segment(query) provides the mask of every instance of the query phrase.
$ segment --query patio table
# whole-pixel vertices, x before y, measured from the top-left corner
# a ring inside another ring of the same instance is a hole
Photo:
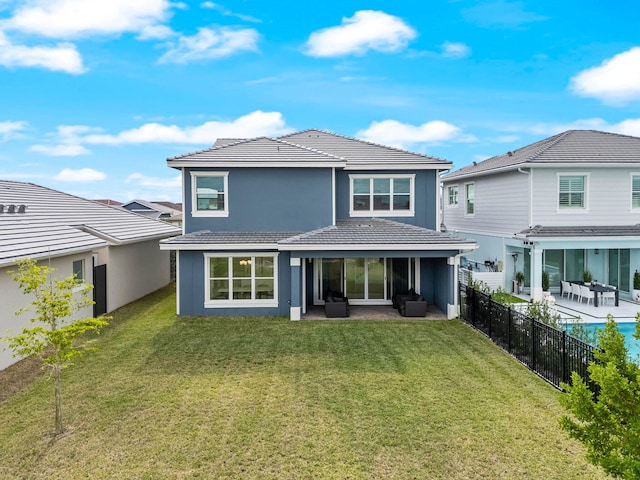
[[[590,290],[596,293],[594,296],[594,306],[596,307],[600,306],[598,300],[600,295],[598,294],[605,292],[615,292],[615,307],[619,306],[619,289],[612,287],[596,284],[588,285]],[[585,285],[585,281],[569,281],[569,283],[581,285]],[[561,290],[562,293],[562,287]]]

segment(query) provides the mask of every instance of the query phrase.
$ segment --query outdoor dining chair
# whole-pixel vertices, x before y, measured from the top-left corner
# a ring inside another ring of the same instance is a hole
[[[571,298],[575,300],[576,298],[575,299],[576,295],[579,301],[581,302],[582,294],[581,286],[580,285],[571,283],[571,290],[572,296]]]
[[[585,286],[580,286],[581,294],[581,298],[580,302],[582,302],[582,299],[587,299],[587,304],[591,301],[593,305],[595,296],[595,292],[590,290],[589,287]]]

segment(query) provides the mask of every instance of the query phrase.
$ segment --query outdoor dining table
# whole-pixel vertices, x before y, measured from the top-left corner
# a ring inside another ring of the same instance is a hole
[[[603,285],[590,283],[592,284],[587,285],[591,291],[595,292],[594,299],[594,307],[598,307],[599,304],[598,300],[600,295],[598,294],[605,292],[615,292],[615,307],[619,306],[619,289]],[[581,285],[585,285],[585,282],[581,281],[570,281],[569,283]]]

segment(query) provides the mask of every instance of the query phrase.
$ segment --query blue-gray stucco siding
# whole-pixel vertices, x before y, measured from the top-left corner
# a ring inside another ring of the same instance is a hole
[[[199,170],[203,172],[229,172],[227,198],[229,209],[229,217],[191,217],[191,173],[199,169],[186,169],[183,180],[185,192],[185,233],[204,230],[245,232],[306,231],[331,225],[333,220],[332,197],[332,173],[330,168],[231,168]]]
[[[340,170],[336,172],[336,215],[338,219],[350,219],[350,182],[349,175],[358,174],[371,174],[375,175],[382,174],[415,174],[414,197],[415,215],[412,217],[384,217],[389,219],[418,226],[435,230],[437,226],[437,208],[436,203],[438,184],[437,170],[416,171],[393,171],[389,170],[373,171],[344,171]]]
[[[288,252],[280,252],[278,256],[278,307],[265,307],[251,308],[247,307],[237,308],[205,308],[205,274],[204,251],[179,251],[179,279],[180,283],[178,300],[180,315],[190,316],[197,315],[207,316],[216,315],[273,316],[289,316],[289,309],[291,298],[290,259]],[[278,253],[271,251],[264,254],[273,254]],[[214,253],[222,253],[217,249]],[[229,252],[230,255],[238,252]]]

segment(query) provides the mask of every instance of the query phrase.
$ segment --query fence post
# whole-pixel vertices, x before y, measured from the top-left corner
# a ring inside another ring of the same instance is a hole
[[[507,336],[507,353],[511,353],[512,349],[511,344],[511,333],[513,316],[512,315],[512,308],[510,305],[508,308],[508,315]]]
[[[488,295],[488,300],[489,310],[488,315],[489,313],[488,330],[488,334],[489,338],[493,339],[492,333],[492,329],[493,309],[493,301],[491,295]]]
[[[531,360],[532,370],[537,372],[536,365],[536,355],[535,328],[535,323],[536,321],[531,317],[529,317],[531,321]]]
[[[471,288],[471,293],[472,293],[471,297],[472,315],[472,325],[475,326],[476,324],[476,313],[477,315],[476,308],[476,292],[474,288]]]
[[[565,330],[563,328],[562,335],[562,380],[564,383],[568,383],[567,372],[567,335]]]

